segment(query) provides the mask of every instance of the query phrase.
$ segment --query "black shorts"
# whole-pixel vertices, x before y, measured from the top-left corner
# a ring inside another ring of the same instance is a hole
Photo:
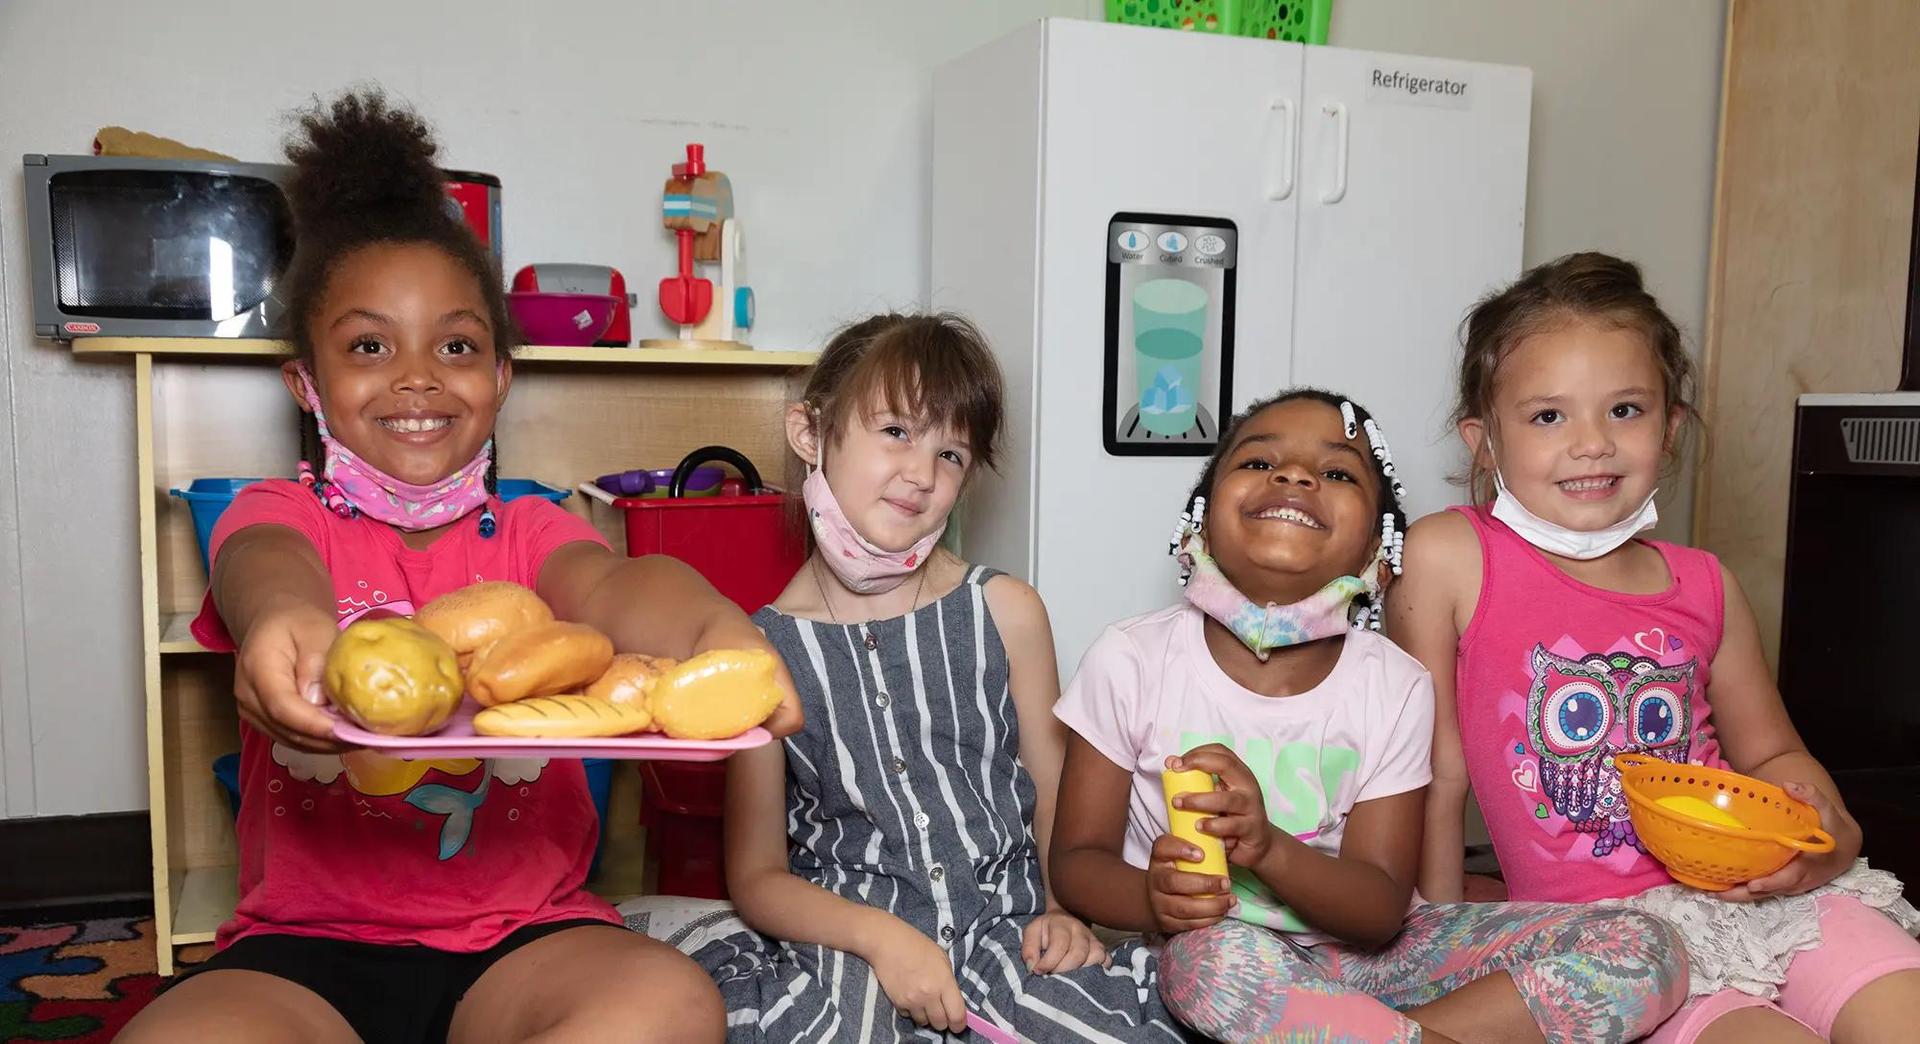
[[[245,937],[177,977],[171,985],[213,970],[248,970],[277,976],[311,990],[336,1009],[366,1044],[438,1044],[446,1040],[455,1008],[474,983],[494,964],[517,949],[545,936],[581,926],[619,927],[605,920],[575,918],[526,926],[511,933],[490,949],[465,954],[412,945],[387,945],[279,934],[258,934]]]

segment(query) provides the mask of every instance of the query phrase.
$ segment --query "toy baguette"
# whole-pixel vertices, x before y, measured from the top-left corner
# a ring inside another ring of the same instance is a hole
[[[481,735],[510,737],[589,738],[620,736],[644,730],[651,724],[651,715],[640,703],[616,704],[606,700],[575,694],[528,698],[488,708],[477,714],[473,721],[474,731]]]

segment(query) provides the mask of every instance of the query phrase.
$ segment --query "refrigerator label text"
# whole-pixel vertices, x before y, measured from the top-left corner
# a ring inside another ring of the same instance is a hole
[[[1445,74],[1428,74],[1415,69],[1373,68],[1371,72],[1368,95],[1371,101],[1399,104],[1458,109],[1471,109],[1473,102],[1471,75],[1452,68]]]

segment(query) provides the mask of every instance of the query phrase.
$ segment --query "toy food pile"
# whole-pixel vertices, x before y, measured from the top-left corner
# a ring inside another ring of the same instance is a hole
[[[615,655],[610,639],[588,626],[558,621],[533,591],[507,582],[482,582],[432,601],[411,619],[393,617],[358,621],[344,630],[329,651],[323,678],[330,697],[346,716],[367,730],[390,735],[421,735],[442,727],[468,693],[484,708],[474,718],[474,730],[481,735],[556,738],[597,738],[654,730],[676,739],[713,740],[734,737],[763,722],[780,702],[773,655],[762,650],[714,650],[682,662],[634,654]]]

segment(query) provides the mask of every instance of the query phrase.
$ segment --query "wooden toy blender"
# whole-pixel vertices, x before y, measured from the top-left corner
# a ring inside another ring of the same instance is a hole
[[[703,144],[689,143],[685,162],[674,164],[662,192],[663,225],[677,240],[678,272],[660,282],[659,302],[662,313],[680,329],[677,338],[640,340],[639,346],[692,349],[746,349],[746,336],[753,323],[754,295],[744,279],[743,236],[734,211],[732,188],[726,175],[706,167]],[[697,273],[704,266],[710,273],[717,264],[718,283]]]

